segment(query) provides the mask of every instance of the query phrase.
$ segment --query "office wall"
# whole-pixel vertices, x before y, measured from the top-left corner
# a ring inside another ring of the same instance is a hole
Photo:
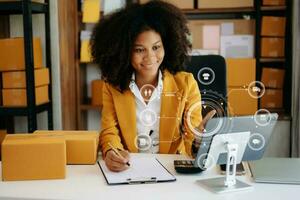
[[[61,129],[62,125],[61,104],[60,81],[59,60],[59,45],[58,38],[59,40],[58,27],[58,17],[57,0],[52,0],[48,2],[50,2],[51,38],[52,74],[52,84],[53,106],[53,117],[54,129]],[[44,15],[39,14],[37,15],[33,15],[32,19],[33,21],[33,35],[41,38],[43,50],[43,60],[45,65],[45,40]],[[23,29],[22,16],[12,15],[10,18],[10,37],[18,37],[23,36]],[[27,121],[26,117],[15,117],[15,132],[27,132]],[[38,129],[47,129],[47,112],[43,112],[38,115]]]

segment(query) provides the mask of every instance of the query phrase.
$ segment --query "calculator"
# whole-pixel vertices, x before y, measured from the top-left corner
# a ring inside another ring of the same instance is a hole
[[[197,167],[195,166],[194,163],[196,161],[192,160],[174,160],[174,165],[175,169],[178,173],[189,174],[199,173],[205,170],[201,169],[203,168]]]

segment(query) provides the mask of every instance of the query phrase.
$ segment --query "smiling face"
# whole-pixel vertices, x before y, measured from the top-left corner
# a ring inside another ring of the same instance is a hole
[[[150,79],[157,76],[159,67],[161,64],[163,60],[165,53],[161,37],[158,33],[152,30],[148,30],[139,34],[135,40],[131,55],[131,63],[136,73],[136,77],[141,77],[146,79]]]

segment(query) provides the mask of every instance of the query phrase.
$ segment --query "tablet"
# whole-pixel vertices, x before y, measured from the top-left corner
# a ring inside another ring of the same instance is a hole
[[[206,130],[203,134],[199,149],[194,164],[195,167],[203,168],[204,164],[203,163],[209,160],[208,155],[211,143],[214,136],[218,134],[235,133],[246,131],[250,131],[250,137],[242,158],[242,161],[259,160],[263,155],[278,118],[278,115],[275,113],[267,113],[265,114],[259,114],[246,116],[230,117],[225,117],[213,118],[209,120],[205,128]],[[227,158],[227,153],[221,153],[218,158],[213,158],[216,164],[226,164]]]

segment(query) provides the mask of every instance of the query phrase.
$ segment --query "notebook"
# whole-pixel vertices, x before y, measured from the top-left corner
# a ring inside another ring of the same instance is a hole
[[[264,183],[272,183],[293,184],[300,184],[300,158],[263,158],[262,160],[254,161],[249,163],[253,178],[255,182]]]
[[[155,158],[143,157],[131,157],[130,163],[130,167],[126,170],[121,172],[113,172],[109,170],[103,160],[98,161],[101,170],[106,180],[109,185],[124,184],[131,184],[152,183],[174,181],[177,179]]]

